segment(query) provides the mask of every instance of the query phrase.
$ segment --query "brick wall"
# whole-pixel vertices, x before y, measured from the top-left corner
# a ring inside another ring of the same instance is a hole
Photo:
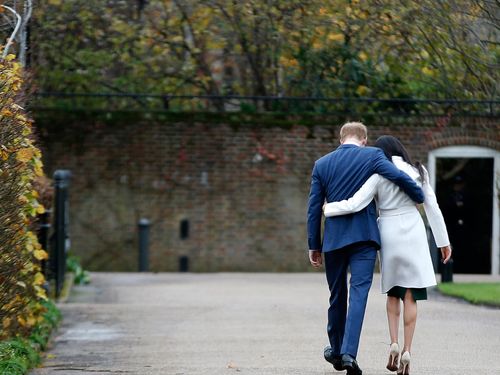
[[[153,271],[177,271],[179,256],[189,255],[191,271],[301,271],[309,269],[306,256],[306,210],[310,172],[315,160],[336,147],[340,121],[330,120],[317,120],[317,124],[302,125],[301,121],[288,120],[287,125],[237,124],[221,121],[196,122],[192,120],[146,119],[109,121],[110,117],[89,117],[76,120],[39,115],[37,119],[39,137],[48,174],[59,168],[69,168],[74,174],[70,191],[72,251],[81,258],[85,266],[93,270],[137,270],[137,222],[142,216],[152,220],[150,265]],[[413,120],[411,124],[401,121],[386,126],[383,121],[368,123],[371,141],[383,134],[392,134],[400,138],[414,156],[425,162],[428,151],[447,145],[478,145],[500,150],[500,124],[498,119],[455,119],[441,118]],[[179,232],[181,220],[189,220],[189,238],[181,241]]]

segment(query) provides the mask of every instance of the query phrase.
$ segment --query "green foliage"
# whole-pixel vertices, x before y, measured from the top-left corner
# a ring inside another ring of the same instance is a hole
[[[443,293],[452,296],[462,298],[474,304],[483,304],[496,306],[500,306],[500,283],[442,283],[438,285],[438,289]]]
[[[23,108],[22,69],[13,55],[8,55],[5,60],[0,60],[0,80],[1,84],[0,101],[0,214],[2,220],[2,231],[0,231],[0,242],[2,246],[0,258],[0,340],[18,334],[27,334],[36,323],[44,309],[41,302],[47,298],[42,286],[45,280],[40,270],[40,261],[47,259],[48,255],[39,243],[31,227],[36,215],[44,212],[44,208],[38,201],[38,193],[34,187],[35,179],[43,175],[41,153],[34,143],[32,135],[31,122],[27,117]]]
[[[56,327],[61,318],[60,313],[55,305],[50,301],[44,301],[43,305],[45,312],[37,324],[32,330],[28,338],[16,337],[0,342],[0,374],[19,375],[25,375],[29,369],[37,365],[40,361],[40,357],[38,351],[45,349],[49,339],[51,331]]]
[[[33,344],[39,345],[40,349],[44,350],[49,340],[51,332],[58,324],[62,317],[60,312],[56,306],[52,301],[48,300],[43,302],[43,304],[45,311],[40,322],[33,329],[30,334],[29,339]]]
[[[0,351],[1,355],[0,360],[1,364],[8,368],[13,367],[25,371],[32,365],[36,365],[39,361],[39,355],[35,349],[27,339],[12,339],[11,340],[0,343]]]
[[[0,362],[0,373],[4,374],[15,375],[23,375],[28,369],[28,367],[25,360],[21,359],[9,359],[11,360],[7,360]]]
[[[69,256],[67,259],[67,268],[68,272],[72,272],[74,275],[74,282],[79,285],[80,284],[86,284],[90,283],[90,276],[88,272],[82,268],[79,257],[73,256]]]
[[[126,2],[89,0],[39,2],[32,29],[34,67],[38,86],[44,91],[97,92],[139,92],[181,94],[198,94],[285,95],[331,97],[425,98],[498,98],[499,47],[494,3],[477,0],[418,1],[374,0],[313,0],[301,1],[257,0],[237,2],[230,0],[151,0],[141,9],[131,7]],[[148,103],[138,99],[139,105]]]

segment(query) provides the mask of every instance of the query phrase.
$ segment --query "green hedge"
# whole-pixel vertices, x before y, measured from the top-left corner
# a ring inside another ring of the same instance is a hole
[[[30,335],[26,338],[20,337],[13,338],[0,342],[0,374],[5,375],[25,375],[29,369],[39,364],[40,360],[39,351],[44,350],[48,343],[51,332],[57,325],[61,318],[59,311],[52,301],[44,301],[42,304],[46,310],[39,322],[32,330]]]

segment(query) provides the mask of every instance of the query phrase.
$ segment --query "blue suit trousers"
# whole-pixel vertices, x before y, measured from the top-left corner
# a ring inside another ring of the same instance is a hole
[[[377,252],[374,244],[369,243],[361,244],[357,243],[337,250],[324,253],[326,275],[330,292],[327,332],[332,350],[334,355],[349,354],[356,358],[358,350],[361,331],[367,302],[368,294],[373,278],[373,273]],[[348,267],[351,274],[348,293]]]

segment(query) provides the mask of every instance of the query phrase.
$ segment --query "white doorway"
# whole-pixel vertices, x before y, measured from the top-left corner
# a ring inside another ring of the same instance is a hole
[[[428,167],[431,184],[438,196],[441,189],[442,199],[454,195],[461,197],[455,199],[455,212],[461,211],[461,213],[449,213],[445,214],[446,208],[442,207],[450,234],[450,241],[454,244],[455,237],[456,256],[462,260],[457,264],[459,272],[470,273],[487,273],[484,267],[489,268],[489,274],[500,275],[500,219],[499,214],[500,164],[500,152],[488,148],[476,146],[449,146],[430,151],[428,157]],[[465,203],[460,191],[468,183],[471,190],[478,191],[478,186],[482,189],[474,195],[470,193],[469,203]],[[444,177],[449,179],[448,186],[452,186],[449,194],[443,190],[446,183],[442,182]],[[467,206],[476,208],[476,210],[466,210]],[[492,228],[484,228],[484,223],[488,225]],[[453,236],[451,232],[458,233]],[[472,226],[466,225],[473,222]]]

